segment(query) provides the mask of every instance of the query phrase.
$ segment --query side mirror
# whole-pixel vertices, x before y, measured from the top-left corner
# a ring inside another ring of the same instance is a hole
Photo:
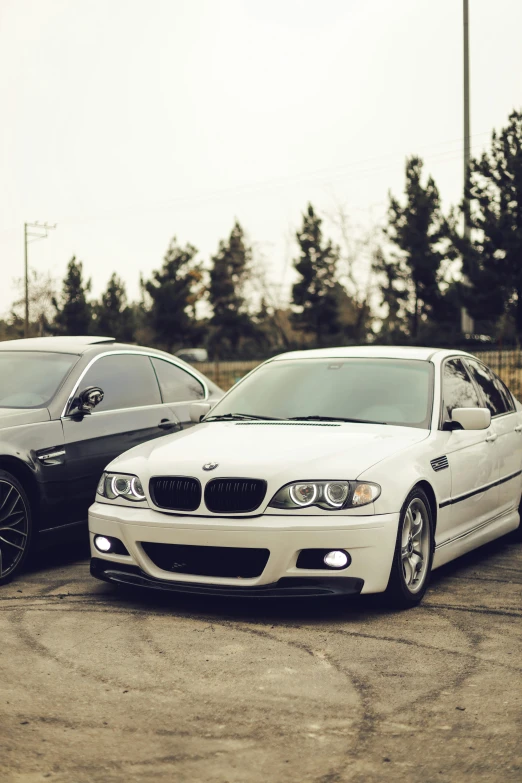
[[[195,402],[190,405],[189,413],[191,421],[195,423],[199,423],[203,417],[209,412],[212,407],[211,403],[207,402]]]
[[[103,401],[104,397],[104,393],[102,389],[98,387],[92,386],[84,389],[78,396],[77,411],[84,414],[90,414],[95,407]]]
[[[491,423],[491,414],[489,409],[485,408],[455,408],[452,412],[452,422],[455,422],[461,425],[464,430],[483,430],[488,428]]]

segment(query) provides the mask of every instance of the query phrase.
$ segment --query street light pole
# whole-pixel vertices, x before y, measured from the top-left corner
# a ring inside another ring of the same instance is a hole
[[[49,230],[55,230],[56,224],[33,222],[35,223],[24,223],[24,284],[25,292],[24,296],[25,302],[24,337],[29,337],[29,281],[28,258],[28,244],[33,241],[36,241],[47,238]],[[34,229],[32,232],[27,229]]]
[[[463,208],[464,226],[463,230],[464,238],[469,242],[471,234],[470,217],[470,201],[467,191],[469,177],[470,155],[470,100],[469,57],[469,0],[463,0],[463,60],[464,106],[464,185]],[[466,308],[461,307],[461,331],[465,334],[474,332],[474,322]]]
[[[25,292],[25,310],[24,333],[24,337],[28,337],[29,331],[29,306],[28,283],[28,263],[27,240],[27,223],[24,223],[24,270]]]

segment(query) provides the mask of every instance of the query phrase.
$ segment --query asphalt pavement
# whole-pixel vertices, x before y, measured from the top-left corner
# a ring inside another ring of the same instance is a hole
[[[43,553],[20,579],[0,589],[0,782],[5,783],[142,783],[332,783],[380,781],[423,782],[522,781],[522,599],[522,544],[510,535],[436,571],[422,606],[399,614],[382,609],[378,598],[282,602],[176,597],[123,592],[90,578],[85,544],[76,544]]]

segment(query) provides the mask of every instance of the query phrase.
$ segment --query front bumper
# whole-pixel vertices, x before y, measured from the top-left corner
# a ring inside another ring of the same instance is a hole
[[[360,595],[364,580],[353,577],[283,577],[275,583],[248,587],[216,584],[207,584],[151,578],[141,571],[139,567],[113,563],[93,556],[90,566],[91,575],[101,580],[121,585],[153,589],[159,591],[180,593],[192,595],[251,598],[317,597],[341,595]]]
[[[157,589],[205,595],[275,597],[370,593],[385,591],[389,578],[398,528],[399,514],[363,516],[337,515],[333,518],[326,515],[310,516],[266,514],[259,517],[243,518],[180,516],[161,513],[151,509],[130,508],[96,502],[89,511],[89,525],[92,558],[91,573],[98,578],[113,582]],[[141,542],[212,547],[265,548],[270,552],[266,565],[259,576],[242,579],[172,572],[158,567],[145,552]],[[297,559],[302,549],[344,549],[350,553],[351,565],[339,571],[296,568]],[[94,546],[93,539],[96,534],[115,537],[123,542],[130,555],[101,554]]]

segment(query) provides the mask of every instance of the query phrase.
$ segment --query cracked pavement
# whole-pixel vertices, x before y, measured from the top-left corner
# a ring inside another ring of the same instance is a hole
[[[521,730],[522,726],[522,542],[510,535],[436,571],[422,606],[400,614],[383,610],[376,596],[353,600],[281,601],[228,600],[125,592],[90,578],[87,549],[82,542],[44,553],[18,580],[0,589],[0,778],[3,783],[99,783],[166,781],[198,783],[333,783],[379,781],[504,781],[522,780]]]

